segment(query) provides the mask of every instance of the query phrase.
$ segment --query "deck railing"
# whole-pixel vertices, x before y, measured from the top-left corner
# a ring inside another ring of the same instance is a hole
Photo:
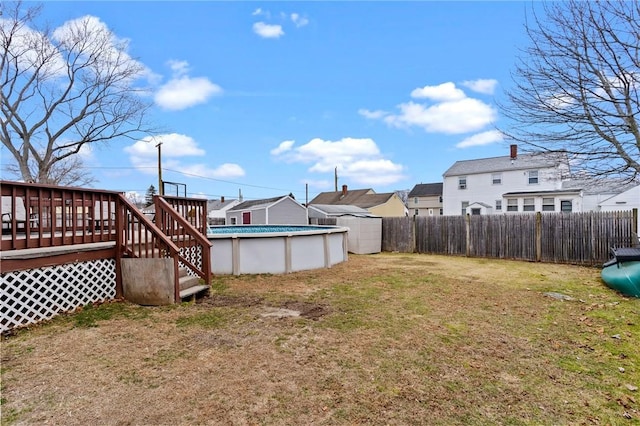
[[[170,197],[169,202],[160,197],[155,198],[156,212],[155,223],[119,192],[5,181],[0,181],[0,190],[2,198],[2,234],[1,247],[2,251],[65,246],[95,243],[114,242],[117,265],[123,256],[148,258],[167,257],[174,259],[176,300],[179,300],[178,267],[183,266],[210,284],[211,273],[210,254],[211,244],[206,237],[206,200]],[[118,294],[121,288],[118,275]]]
[[[0,186],[2,205],[2,238],[1,247],[2,251],[112,241],[116,241],[116,215],[121,194],[117,192],[63,187],[15,182],[1,181]]]

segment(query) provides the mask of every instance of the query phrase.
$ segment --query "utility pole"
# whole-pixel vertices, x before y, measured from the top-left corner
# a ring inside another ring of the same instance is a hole
[[[335,167],[334,176],[334,184],[335,188],[334,189],[336,193],[338,190],[338,178],[337,167]]]
[[[161,148],[162,142],[159,142],[156,146],[158,149],[158,187],[159,195],[163,196],[164,195],[164,191],[162,178],[161,157]]]

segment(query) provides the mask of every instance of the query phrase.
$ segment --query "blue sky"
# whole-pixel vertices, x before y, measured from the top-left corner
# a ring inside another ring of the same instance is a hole
[[[345,184],[352,188],[372,188],[378,193],[411,188],[417,183],[442,182],[442,174],[457,160],[508,155],[508,146],[493,129],[504,124],[495,103],[512,84],[510,75],[520,50],[528,44],[523,24],[530,2],[398,2],[208,2],[94,2],[45,2],[40,20],[54,28],[89,14],[108,27],[118,38],[129,40],[129,54],[146,66],[154,103],[149,118],[161,130],[163,179],[186,185],[188,196],[236,198],[240,190],[245,199],[265,198],[290,193],[304,203],[307,183],[309,198],[334,188],[334,169],[338,167],[338,186]],[[151,184],[157,187],[157,150],[154,143],[113,140],[109,145],[86,152],[85,163],[97,180],[95,188],[144,193]]]

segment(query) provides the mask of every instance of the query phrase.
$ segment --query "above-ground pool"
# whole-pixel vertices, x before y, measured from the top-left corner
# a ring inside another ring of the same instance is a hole
[[[348,259],[348,241],[347,236],[348,228],[335,226],[273,225],[234,225],[230,226],[211,226],[207,236],[212,244],[211,253],[211,262],[212,272],[216,274],[249,274],[268,273],[279,274],[312,269],[327,268]]]

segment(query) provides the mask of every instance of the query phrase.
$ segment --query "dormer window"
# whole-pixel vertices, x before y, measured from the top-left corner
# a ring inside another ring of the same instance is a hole
[[[466,176],[464,177],[459,177],[458,181],[458,189],[459,189],[463,190],[467,188],[467,180]]]

